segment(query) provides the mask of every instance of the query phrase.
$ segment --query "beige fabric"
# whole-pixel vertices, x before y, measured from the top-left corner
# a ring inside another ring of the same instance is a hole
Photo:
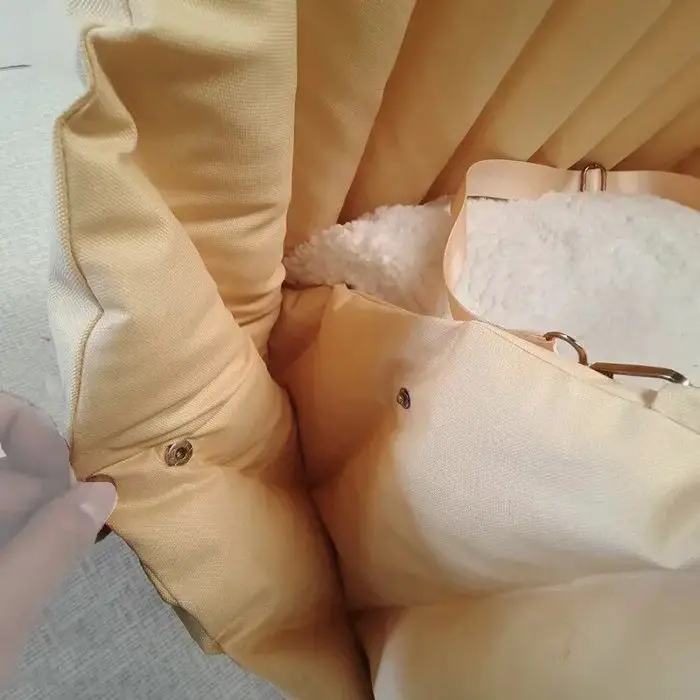
[[[379,610],[368,614],[359,627],[373,664],[375,697],[382,700],[422,700],[429,697],[444,700],[521,698],[525,700],[599,700],[681,698],[689,700],[697,696],[697,628],[700,623],[699,577],[695,576],[634,575],[595,578],[556,588],[527,590],[482,600],[469,600],[393,611]]]
[[[295,3],[152,2],[149,29],[90,31],[87,47],[93,83],[89,93],[57,125],[62,207],[62,249],[100,309],[72,340],[81,350],[81,365],[73,395],[72,455],[76,473],[83,478],[99,472],[115,480],[121,501],[109,524],[135,549],[162,594],[193,620],[197,638],[213,643],[297,697],[327,699],[332,688],[341,698],[367,697],[363,676],[346,624],[328,550],[301,481],[299,454],[289,399],[270,378],[260,353],[279,310],[284,218],[291,189],[296,32]],[[195,457],[182,468],[168,468],[162,459],[166,445],[178,438],[189,438],[195,446]],[[59,327],[79,292],[76,286],[56,279],[53,304],[54,326]],[[207,51],[197,40],[207,36]]]
[[[471,591],[566,581],[590,574],[660,567],[676,569],[696,566],[700,552],[700,515],[691,507],[673,511],[680,493],[692,493],[699,480],[700,437],[693,426],[682,425],[679,411],[669,421],[649,393],[623,389],[601,375],[481,322],[462,323],[412,315],[338,288],[330,298],[314,341],[283,374],[295,399],[306,464],[320,511],[340,557],[348,603],[353,608],[424,604]],[[411,405],[407,411],[395,400],[402,386],[410,393]],[[700,390],[689,388],[684,395],[700,411]],[[339,378],[336,367],[342,362],[345,372]]]
[[[319,510],[338,552],[348,605],[353,610],[373,671],[376,698],[483,697],[556,697],[693,697],[699,678],[689,650],[700,645],[697,596],[700,530],[696,493],[700,476],[700,389],[665,387],[657,395],[625,389],[600,375],[481,322],[461,323],[412,315],[338,288],[320,310],[318,291],[303,314],[306,295],[290,296],[276,338],[294,338],[292,365],[278,371],[295,399],[308,474]],[[480,600],[473,597],[511,589],[572,581],[584,576],[655,569],[695,571],[687,586],[670,578],[640,580],[638,591],[630,595],[627,578],[594,579],[591,588],[565,587],[557,594],[541,590]],[[310,344],[302,345],[286,325],[315,312],[320,320]],[[669,617],[662,616],[679,587],[688,603],[688,616],[675,609]],[[410,393],[410,408],[406,411],[396,400],[402,387]],[[636,635],[654,629],[664,638],[661,653],[658,640]],[[629,668],[642,664],[633,678]]]
[[[486,2],[346,0],[140,0],[130,3],[78,0],[75,11],[98,25],[86,35],[91,88],[57,126],[60,215],[59,262],[50,303],[72,410],[72,456],[80,478],[103,474],[117,483],[121,502],[110,523],[135,550],[162,596],[174,605],[203,648],[223,651],[301,700],[371,698],[366,663],[369,659],[377,697],[506,697],[502,679],[522,666],[513,654],[542,632],[518,687],[518,697],[599,697],[594,652],[611,635],[606,596],[590,588],[585,605],[566,583],[583,575],[697,567],[699,480],[698,390],[637,394],[532,344],[481,323],[418,317],[341,289],[281,293],[283,248],[342,217],[353,217],[379,204],[415,201],[456,190],[468,165],[483,157],[525,158],[566,168],[593,154],[607,166],[698,171],[696,47],[687,27],[699,18],[693,1],[561,0]],[[643,666],[638,687],[668,698],[687,698],[700,679],[672,649],[700,646],[691,615],[668,629],[666,667]],[[589,626],[575,637],[581,656],[553,675],[547,645],[555,643],[558,606],[545,589],[476,604],[470,596],[556,582],[564,586],[567,610]],[[611,649],[605,687],[616,697],[633,697],[627,669],[654,653],[640,644]],[[484,647],[476,676],[445,665],[453,653],[469,655],[478,638],[500,638],[507,631],[513,646]],[[635,608],[619,606],[616,623],[629,631],[649,625],[660,607]],[[165,465],[166,446],[179,439],[190,439],[195,455],[183,466]],[[424,661],[403,654],[422,639],[431,648]],[[408,411],[395,401],[402,386],[412,398]]]

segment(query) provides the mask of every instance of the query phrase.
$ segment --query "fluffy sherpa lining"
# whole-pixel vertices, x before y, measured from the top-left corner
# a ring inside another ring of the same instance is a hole
[[[442,256],[451,225],[448,202],[443,200],[421,206],[399,206],[383,207],[354,221],[326,229],[295,249],[285,260],[288,281],[298,285],[344,284],[406,309],[420,313],[446,314],[448,309],[441,273]]]
[[[700,213],[677,204],[649,196],[620,196],[604,194],[551,194],[536,199],[507,202],[476,200],[468,206],[468,261],[456,293],[467,307],[492,322],[508,327],[566,331],[585,343],[592,360],[667,365],[700,382]],[[285,260],[289,281],[303,285],[343,283],[418,313],[446,314],[447,310],[442,281],[441,262],[450,222],[445,201],[419,206],[386,206],[360,219],[322,231],[293,251]]]

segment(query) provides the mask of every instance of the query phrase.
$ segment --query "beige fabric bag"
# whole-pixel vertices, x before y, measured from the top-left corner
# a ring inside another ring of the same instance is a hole
[[[698,389],[671,386],[641,394],[551,351],[540,337],[518,336],[481,322],[420,317],[344,289],[283,290],[282,251],[329,224],[387,203],[411,203],[456,191],[468,166],[487,157],[533,160],[563,169],[589,159],[607,166],[698,173],[698,3],[664,0],[487,2],[273,0],[135,0],[129,3],[81,0],[73,4],[90,11],[85,43],[90,89],[56,125],[60,225],[51,301],[54,332],[72,414],[72,459],[79,478],[110,477],[119,489],[119,505],[109,524],[135,549],[152,581],[205,650],[226,653],[300,700],[391,698],[688,698],[700,684],[695,657],[700,644],[700,602],[695,594],[700,466]],[[604,36],[591,54],[586,43],[604,29]]]
[[[660,368],[595,364],[591,368],[547,350],[548,338],[510,333],[474,319],[451,294],[455,316],[472,319],[465,323],[413,315],[339,287],[328,294],[310,341],[294,349],[294,360],[278,373],[294,398],[306,463],[318,509],[337,551],[347,599],[373,668],[375,696],[382,699],[547,697],[690,698],[700,681],[690,649],[700,645],[700,599],[687,581],[671,581],[666,593],[659,575],[633,576],[635,572],[661,570],[697,572],[700,558],[700,393],[675,372]],[[455,202],[456,221],[445,255],[446,284],[451,293],[462,268],[466,237],[466,195],[511,197],[604,184],[609,192],[658,192],[687,204],[700,205],[700,180],[676,174],[633,172],[574,172],[515,162],[485,161],[473,165]],[[614,373],[667,378],[671,383],[656,389],[626,387],[606,375]],[[664,635],[663,662],[645,666],[659,651],[658,644],[629,639],[630,628],[646,631],[657,625]],[[659,620],[674,589],[685,593],[684,610]],[[287,297],[290,318],[299,317],[302,300]],[[604,648],[610,634],[621,633],[620,647]],[[275,337],[295,336],[282,320]],[[548,590],[540,588],[574,581],[576,585]],[[631,677],[629,665],[643,666]]]

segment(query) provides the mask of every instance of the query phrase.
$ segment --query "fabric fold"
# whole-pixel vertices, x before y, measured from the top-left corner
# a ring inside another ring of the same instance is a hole
[[[345,614],[332,554],[304,485],[296,429],[288,397],[270,377],[265,362],[267,339],[281,303],[282,251],[291,181],[296,65],[296,3],[152,1],[146,4],[143,24],[130,28],[92,28],[85,37],[91,90],[60,119],[56,132],[61,230],[51,294],[54,333],[65,348],[63,373],[73,403],[71,456],[78,478],[110,477],[119,491],[119,505],[109,523],[134,549],[163,597],[174,605],[197,641],[208,651],[223,650],[244,666],[276,683],[283,691],[298,698],[365,700],[371,693]]]

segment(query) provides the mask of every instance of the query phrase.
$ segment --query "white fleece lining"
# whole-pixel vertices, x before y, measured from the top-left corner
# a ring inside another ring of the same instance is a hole
[[[565,331],[585,343],[592,361],[620,362],[669,366],[682,372],[697,385],[700,381],[700,213],[672,202],[649,196],[624,196],[604,194],[551,194],[535,200],[502,201],[476,200],[469,204],[468,261],[457,291],[466,306],[488,320],[510,328]],[[285,259],[289,280],[302,285],[347,283],[357,289],[416,312],[444,315],[447,309],[442,287],[441,261],[450,221],[444,201],[426,205],[384,207],[360,219],[319,232]]]

